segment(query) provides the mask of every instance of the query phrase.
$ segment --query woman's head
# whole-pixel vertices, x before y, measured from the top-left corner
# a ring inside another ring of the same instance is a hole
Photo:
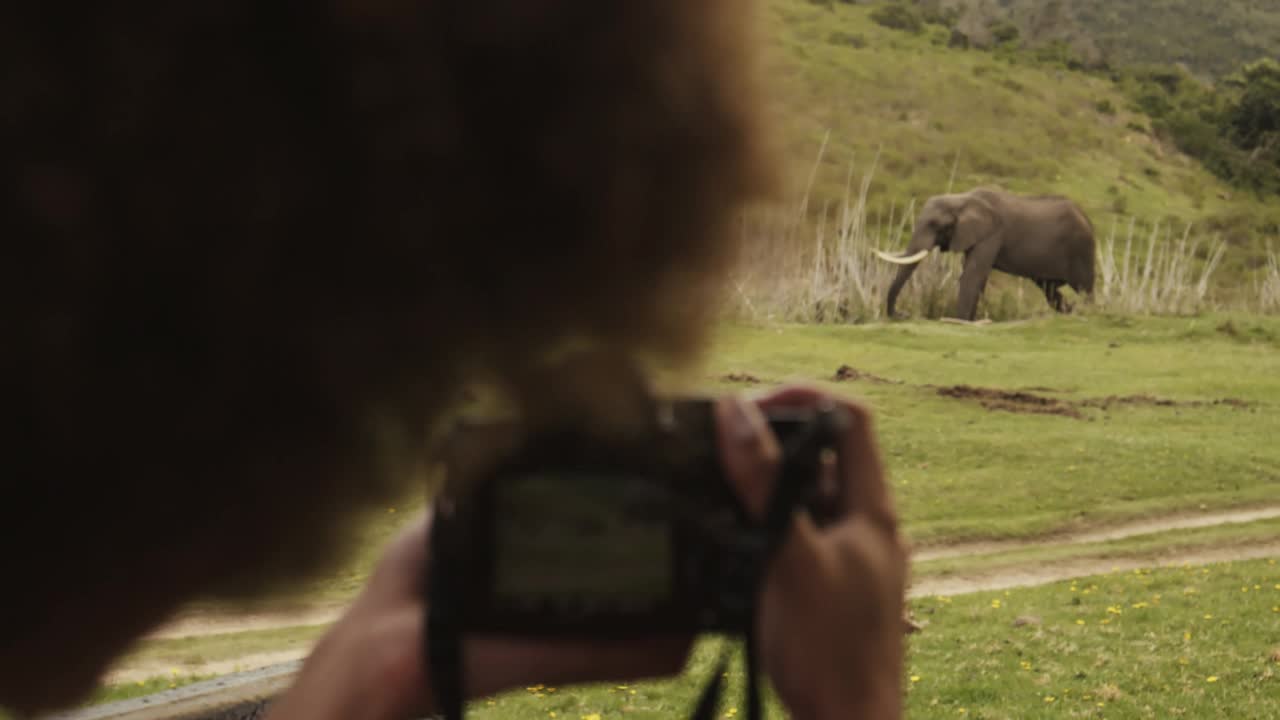
[[[406,489],[420,460],[429,428],[465,382],[480,379],[519,386],[533,357],[567,339],[590,339],[620,350],[680,359],[698,346],[732,245],[734,212],[773,180],[757,105],[749,8],[732,0],[630,2],[457,0],[319,3],[208,0],[65,8],[26,2],[0,10],[0,177],[5,397],[10,399],[0,523],[5,539],[6,614],[0,615],[0,702],[36,708],[86,689],[111,654],[191,596],[257,591],[324,567],[355,510]]]

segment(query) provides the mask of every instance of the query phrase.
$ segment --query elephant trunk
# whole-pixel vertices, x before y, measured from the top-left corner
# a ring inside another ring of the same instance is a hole
[[[908,264],[904,264],[900,266],[889,288],[887,298],[887,317],[894,317],[896,301],[902,288],[919,266],[919,261]],[[934,239],[931,233],[924,231],[916,231],[905,254],[909,256],[928,252],[934,245]]]

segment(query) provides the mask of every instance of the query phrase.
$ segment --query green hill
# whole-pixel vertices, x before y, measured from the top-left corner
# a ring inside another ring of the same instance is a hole
[[[960,23],[979,32],[981,27],[992,21],[1005,20],[1013,22],[1025,37],[1035,40],[1058,38],[1099,50],[1111,63],[1124,65],[1139,63],[1182,64],[1204,77],[1221,78],[1244,64],[1265,57],[1280,58],[1280,0],[910,0],[922,8],[953,8],[962,16]]]
[[[1226,277],[1260,265],[1260,251],[1270,239],[1264,229],[1280,227],[1280,211],[1228,187],[1194,160],[1150,136],[1150,120],[1138,112],[1109,78],[1033,60],[1024,54],[948,48],[949,28],[925,24],[917,34],[891,29],[871,20],[877,6],[815,0],[768,0],[764,19],[772,51],[769,60],[778,116],[796,186],[802,188],[829,131],[829,137],[809,201],[810,212],[836,206],[845,195],[850,163],[854,166],[854,185],[880,153],[868,203],[872,213],[945,191],[953,177],[955,189],[995,183],[1015,191],[1065,194],[1081,202],[1103,234],[1117,221],[1196,223],[1199,233],[1221,233],[1233,245],[1222,269]]]

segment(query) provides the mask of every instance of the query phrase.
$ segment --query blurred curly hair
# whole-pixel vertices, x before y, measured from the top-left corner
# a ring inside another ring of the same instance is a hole
[[[122,4],[8,3],[0,10],[0,273],[4,392],[8,415],[0,507],[6,611],[0,614],[0,703],[27,710],[72,702],[90,688],[108,660],[187,599],[252,593],[314,573],[328,563],[356,511],[404,492],[424,458],[430,424],[455,403],[459,387],[478,378],[519,388],[532,358],[570,338],[675,361],[693,357],[715,304],[723,268],[733,259],[736,210],[773,188],[774,170],[761,116],[752,4],[729,0],[551,0],[380,0],[316,3],[297,0],[141,0]]]

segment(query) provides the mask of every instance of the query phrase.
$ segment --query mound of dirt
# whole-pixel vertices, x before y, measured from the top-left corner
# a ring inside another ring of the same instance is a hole
[[[938,394],[956,399],[975,401],[988,410],[1030,414],[1058,415],[1078,419],[1086,418],[1074,404],[1053,398],[1020,391],[1007,391],[963,385],[938,388]]]
[[[729,373],[720,378],[722,381],[752,385],[764,382],[756,376],[746,373]]]
[[[867,372],[861,371],[846,364],[840,366],[835,373],[833,379],[838,382],[849,381],[865,381],[882,384],[902,384],[902,381],[898,381],[885,378]]]

